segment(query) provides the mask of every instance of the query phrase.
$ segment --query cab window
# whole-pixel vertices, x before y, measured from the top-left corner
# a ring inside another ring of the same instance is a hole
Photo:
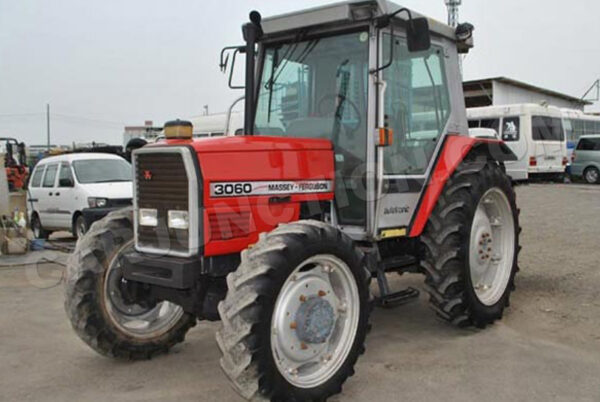
[[[38,188],[41,184],[45,166],[37,166],[32,178],[31,183],[31,187]]]
[[[56,164],[51,164],[47,166],[45,174],[43,181],[43,187],[47,188],[52,187],[54,187],[55,180],[57,175],[58,165]]]
[[[388,83],[385,95],[385,113],[389,127],[393,130],[394,140],[392,145],[384,149],[384,172],[389,175],[414,175],[424,174],[434,153],[438,140],[442,136],[450,115],[449,92],[445,72],[443,47],[433,45],[428,51],[410,53],[405,40],[394,37],[393,64],[384,71],[384,80]],[[385,35],[383,45],[384,53],[383,60],[389,60],[390,42],[390,35]]]

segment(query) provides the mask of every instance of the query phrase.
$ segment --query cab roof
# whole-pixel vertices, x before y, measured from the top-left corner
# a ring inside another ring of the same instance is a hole
[[[348,0],[331,4],[265,18],[261,21],[263,30],[266,35],[278,34],[303,28],[365,21],[394,12],[403,7],[386,0]],[[457,42],[454,28],[434,19],[427,17],[431,32]],[[393,17],[399,21],[408,21],[408,16],[404,12]],[[413,18],[426,17],[417,12],[410,10]]]

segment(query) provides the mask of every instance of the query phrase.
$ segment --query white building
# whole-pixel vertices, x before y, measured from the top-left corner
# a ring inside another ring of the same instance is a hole
[[[468,108],[490,106],[512,105],[517,104],[545,104],[562,108],[581,110],[587,105],[591,105],[592,103],[579,98],[557,92],[552,90],[539,87],[505,77],[496,77],[464,82],[463,85],[466,107]]]

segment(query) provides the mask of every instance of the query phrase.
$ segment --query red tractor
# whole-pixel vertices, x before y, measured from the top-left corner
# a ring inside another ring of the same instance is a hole
[[[200,320],[222,320],[216,339],[223,354],[220,364],[236,390],[247,399],[320,401],[340,392],[364,347],[372,306],[395,306],[417,296],[415,288],[391,292],[387,273],[422,273],[434,312],[452,324],[482,328],[501,318],[514,285],[519,247],[519,226],[515,195],[502,163],[515,157],[500,140],[469,138],[458,56],[472,47],[472,26],[464,24],[456,30],[386,1],[365,0],[345,2],[262,20],[256,11],[242,28],[246,44],[234,50],[245,54],[245,135],[193,141],[191,123],[175,121],[165,125],[167,141],[134,151],[134,206],[99,220],[79,242],[68,266],[65,308],[77,334],[100,354],[130,359],[147,359],[183,341],[186,332]],[[371,278],[378,280],[377,298],[371,293]]]
[[[5,157],[4,163],[9,189],[9,191],[19,190],[24,188],[28,179],[29,171],[27,164],[25,149],[25,144],[22,142],[18,142],[15,138],[0,137],[0,143],[4,143]]]

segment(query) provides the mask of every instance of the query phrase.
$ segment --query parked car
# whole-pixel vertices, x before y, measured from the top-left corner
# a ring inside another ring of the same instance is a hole
[[[29,186],[29,215],[32,229],[36,238],[47,238],[51,232],[61,230],[71,231],[75,237],[84,235],[93,222],[102,218],[113,210],[131,205],[132,195],[132,169],[130,163],[116,155],[97,153],[79,153],[62,155],[45,158],[38,163],[33,172]]]
[[[600,135],[584,135],[586,136],[581,136],[572,155],[570,172],[572,177],[577,178],[583,178],[587,183],[594,184],[600,183]]]

